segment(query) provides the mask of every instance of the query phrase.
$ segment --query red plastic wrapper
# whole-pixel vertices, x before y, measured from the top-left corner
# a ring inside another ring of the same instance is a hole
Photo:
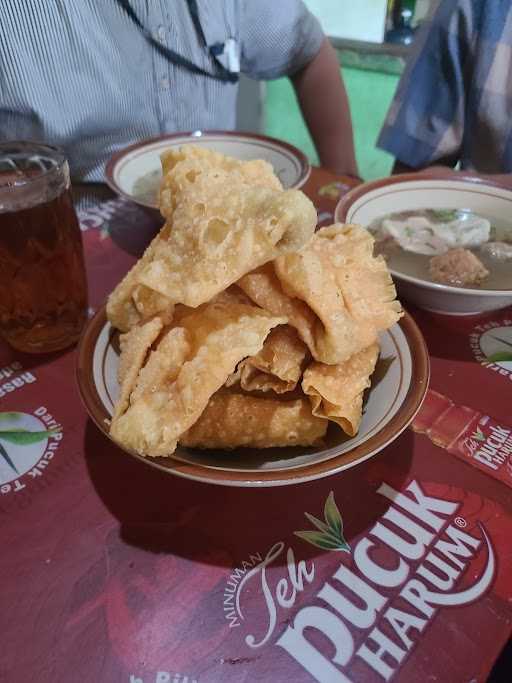
[[[466,406],[455,405],[451,400],[435,391],[429,390],[421,409],[411,425],[413,430],[427,435],[433,443],[506,484],[512,487],[512,427],[499,423],[491,417]]]

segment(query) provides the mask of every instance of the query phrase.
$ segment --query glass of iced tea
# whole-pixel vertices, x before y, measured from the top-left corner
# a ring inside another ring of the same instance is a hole
[[[29,142],[0,142],[0,334],[13,348],[26,352],[44,353],[64,349],[77,341],[87,317],[87,288],[80,228],[71,197],[68,164],[61,150],[50,146]]]

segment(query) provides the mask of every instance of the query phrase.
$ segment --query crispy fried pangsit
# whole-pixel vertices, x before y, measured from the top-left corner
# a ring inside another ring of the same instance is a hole
[[[139,372],[143,365],[148,352],[162,330],[163,325],[160,319],[156,318],[143,325],[134,328],[126,334],[120,336],[120,342],[121,353],[118,371],[118,380],[120,387],[120,395],[115,407],[114,419],[125,411],[128,405],[130,395],[136,383]]]
[[[269,448],[301,445],[306,446],[318,444],[326,432],[328,421],[312,415],[310,402],[305,398],[288,401],[281,401],[275,398],[259,398],[244,394],[219,392],[213,396],[199,419],[180,439],[180,444],[190,447],[222,449],[233,449],[239,447]]]
[[[395,298],[396,292],[384,259],[373,255],[373,239],[367,231],[358,226],[337,224],[318,231],[307,246],[298,252],[279,256],[273,264],[284,292],[305,302],[317,316],[312,333],[314,344],[310,351],[316,360],[330,364],[341,363],[376,341],[378,332],[388,328],[402,316],[401,306]]]
[[[282,186],[269,163],[262,160],[243,161],[230,157],[225,156],[213,150],[190,144],[183,146],[178,149],[171,149],[161,155],[163,178],[160,193],[160,209],[163,216],[171,219],[179,194],[190,189],[197,177],[203,172],[222,171],[237,179],[250,185],[270,188],[276,190],[281,190]]]
[[[143,258],[113,292],[108,301],[107,314],[112,323],[124,331],[131,326],[160,312],[167,313],[172,310],[172,305],[179,303],[194,307],[210,300],[246,273],[281,254],[301,247],[311,238],[316,221],[316,210],[310,201],[299,191],[292,190],[284,192],[242,184],[238,186],[230,177],[210,179],[207,172],[195,180],[193,193],[181,195],[174,213],[172,229],[164,228],[163,235],[156,238]]]
[[[301,247],[311,238],[316,220],[316,210],[310,201],[299,191],[290,190],[285,192],[243,185],[237,187],[229,178],[211,180],[205,173],[196,180],[193,193],[181,195],[174,213],[172,229],[168,238],[159,245],[158,251],[139,275],[139,282],[176,302],[195,307],[211,299],[245,274],[281,254]]]
[[[238,367],[241,389],[248,391],[273,391],[278,394],[293,391],[297,385],[302,373],[302,366],[308,351],[304,343],[299,339],[295,330],[287,324],[273,329],[265,341],[263,347],[259,353],[241,362]]]
[[[300,299],[288,296],[283,290],[271,262],[243,276],[237,284],[253,302],[275,315],[287,316],[289,324],[297,329],[299,335],[309,348],[313,355],[316,347],[315,336],[315,328],[319,321],[313,311]]]
[[[367,231],[354,225],[334,225],[314,233],[317,210],[300,191],[284,191],[270,165],[262,161],[243,162],[191,144],[162,155],[164,176],[160,193],[161,211],[168,221],[140,259],[108,298],[107,312],[110,322],[122,332],[119,373],[120,393],[109,432],[123,446],[144,456],[171,456],[178,445],[223,450],[246,446],[261,448],[320,445],[331,420],[352,437],[361,425],[363,393],[369,385],[379,352],[378,333],[396,323],[402,313],[385,260],[373,256],[373,239]]]
[[[149,245],[142,256],[125,276],[110,295],[107,301],[107,316],[112,325],[121,331],[126,332],[142,321],[150,318],[157,313],[169,322],[172,318],[174,305],[168,298],[149,289],[138,282],[138,277],[145,267],[152,259],[158,248],[159,244],[168,237],[169,229],[166,225]]]
[[[362,403],[364,390],[370,386],[370,377],[374,370],[379,353],[379,345],[375,343],[355,354],[351,358],[338,365],[330,365],[314,362],[305,370],[302,382],[302,389],[310,398],[313,409],[313,414],[334,421],[350,436],[354,436],[358,431],[362,416]]]
[[[286,321],[282,318],[274,317],[255,307],[241,304],[225,304],[216,302],[205,305],[194,311],[183,311],[179,317],[179,325],[171,328],[163,334],[157,347],[149,356],[147,363],[141,370],[124,412],[118,410],[111,424],[110,433],[120,443],[142,455],[153,456],[168,456],[172,454],[180,436],[196,422],[213,394],[223,385],[240,360],[258,353],[271,329]],[[131,353],[128,338],[123,353]]]
[[[271,165],[261,160],[243,162],[194,145],[186,145],[177,150],[171,150],[162,154],[163,176],[161,202],[162,213],[170,218],[176,205],[180,193],[195,191],[194,181],[203,172],[213,173],[219,171],[228,184],[244,184],[270,188],[278,191],[283,189],[279,180],[274,174]],[[132,327],[156,314],[165,317],[168,322],[172,319],[173,307],[174,302],[166,295],[140,282],[139,277],[158,252],[161,244],[168,239],[171,229],[171,222],[168,222],[150,245],[142,257],[129,272],[110,296],[107,305],[107,315],[112,324],[119,329],[126,332]]]

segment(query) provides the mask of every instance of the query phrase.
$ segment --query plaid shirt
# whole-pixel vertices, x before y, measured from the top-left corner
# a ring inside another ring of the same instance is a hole
[[[429,20],[416,38],[415,50],[402,77],[379,138],[378,146],[394,155],[399,161],[414,168],[421,168],[446,158],[459,163],[461,168],[485,173],[512,172],[512,0],[441,0],[434,10]]]

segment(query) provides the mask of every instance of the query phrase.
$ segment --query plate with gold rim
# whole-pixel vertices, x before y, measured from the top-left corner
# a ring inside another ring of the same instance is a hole
[[[259,449],[241,448],[233,451],[201,450],[179,446],[171,458],[155,458],[143,457],[118,444],[120,448],[147,465],[159,469],[165,473],[207,483],[231,486],[264,487],[302,483],[338,473],[355,466],[380,452],[404,431],[419,410],[428,387],[429,375],[429,359],[427,349],[421,333],[410,315],[406,312],[403,318],[390,329],[380,334],[381,350],[370,388],[366,391],[363,417],[358,434],[350,439],[334,424],[330,425],[322,446]],[[108,323],[104,305],[88,323],[80,341],[78,352],[77,376],[80,393],[86,409],[98,428],[109,438],[109,424],[119,392],[117,373],[119,361],[118,332]]]

